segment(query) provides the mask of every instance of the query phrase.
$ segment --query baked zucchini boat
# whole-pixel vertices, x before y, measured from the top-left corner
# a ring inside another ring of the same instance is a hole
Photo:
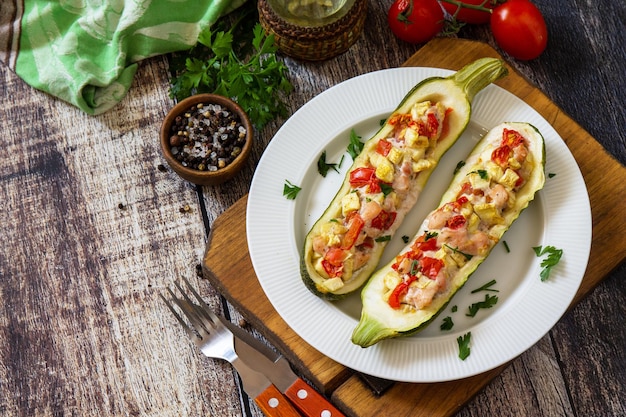
[[[405,215],[415,204],[421,191],[442,156],[462,134],[470,120],[471,102],[478,92],[507,73],[503,61],[485,57],[470,64],[448,77],[433,77],[425,79],[412,88],[374,136],[368,140],[348,171],[341,187],[323,214],[312,227],[305,239],[301,260],[301,276],[307,287],[318,296],[331,300],[340,298],[361,288],[375,269],[387,243],[401,223]]]
[[[362,311],[360,320],[352,335],[352,342],[363,347],[368,347],[384,339],[412,334],[422,329],[434,319],[487,256],[506,231],[544,185],[545,150],[543,137],[532,125],[525,123],[504,123],[491,130],[479,142],[444,194],[438,207],[427,216],[416,235],[394,259],[374,274],[362,292]]]

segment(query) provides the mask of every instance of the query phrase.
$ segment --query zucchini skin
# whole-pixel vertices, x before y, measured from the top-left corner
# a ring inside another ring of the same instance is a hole
[[[430,77],[416,84],[407,94],[377,133],[366,142],[362,152],[355,159],[344,180],[343,184],[323,214],[312,227],[305,239],[300,261],[301,277],[306,287],[317,296],[331,301],[341,299],[361,289],[376,268],[388,241],[372,242],[373,247],[369,255],[369,259],[364,265],[357,268],[342,284],[340,288],[330,288],[324,284],[328,278],[316,270],[313,247],[313,240],[322,233],[322,227],[342,215],[342,199],[351,192],[350,173],[354,170],[368,164],[370,155],[376,152],[376,145],[379,140],[387,138],[392,133],[394,128],[390,122],[395,116],[410,113],[414,105],[425,102],[440,103],[452,111],[445,115],[446,131],[442,133],[436,145],[427,156],[430,166],[413,176],[407,198],[403,200],[393,223],[386,231],[385,235],[391,237],[400,225],[405,215],[416,202],[420,193],[439,160],[463,133],[469,122],[471,114],[471,102],[476,94],[488,85],[507,74],[507,70],[503,61],[492,58],[483,58],[472,63],[448,77]]]
[[[541,133],[533,126],[527,123],[514,122],[502,124],[494,128],[481,139],[467,159],[465,164],[454,177],[448,189],[443,195],[438,208],[428,215],[417,233],[396,258],[374,273],[372,277],[361,293],[363,307],[360,320],[352,335],[352,342],[362,347],[369,347],[384,339],[410,335],[423,329],[443,311],[453,297],[486,258],[505,232],[534,198],[536,192],[543,188],[545,181],[545,144]],[[432,228],[439,216],[463,198],[468,182],[474,191],[480,189],[475,187],[487,181],[484,189],[490,190],[506,182],[513,184],[515,178],[505,178],[505,172],[495,174],[493,161],[485,158],[485,154],[497,159],[497,150],[506,130],[520,132],[528,144],[527,165],[521,169],[526,173],[523,184],[518,187],[514,185],[511,190],[515,189],[512,200],[509,193],[506,201],[512,201],[498,216],[488,217],[483,204],[470,202],[470,211],[465,211],[467,219],[479,213],[489,220],[488,236],[490,240],[490,245],[454,267],[443,288],[434,295],[430,304],[418,308],[396,307],[391,306],[392,296],[388,287],[385,283],[394,273],[394,264],[398,265],[399,259],[414,251],[416,243],[435,230],[439,234],[434,238],[440,248],[429,253],[435,258],[441,257],[446,267],[451,264],[453,256],[447,248],[460,248],[452,244],[448,245],[443,232],[454,226],[447,222],[440,228]],[[478,178],[479,170],[484,173],[488,180]]]

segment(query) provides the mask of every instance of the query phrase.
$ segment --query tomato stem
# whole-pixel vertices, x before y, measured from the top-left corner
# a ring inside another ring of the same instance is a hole
[[[455,19],[462,8],[466,8],[476,10],[492,13],[492,9],[484,6],[488,3],[497,4],[502,1],[496,0],[485,0],[479,5],[468,4],[458,0],[439,0],[443,2],[452,4],[457,6],[456,10],[452,17]]]

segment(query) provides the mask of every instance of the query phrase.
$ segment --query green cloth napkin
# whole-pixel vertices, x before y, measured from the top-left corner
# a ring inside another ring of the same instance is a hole
[[[108,110],[120,101],[128,91],[138,66],[137,62],[149,57],[190,48],[195,44],[201,31],[215,23],[217,19],[242,5],[245,0],[45,0],[3,0],[3,15],[0,19],[0,58],[19,76],[30,85],[68,102],[90,114],[99,114]]]

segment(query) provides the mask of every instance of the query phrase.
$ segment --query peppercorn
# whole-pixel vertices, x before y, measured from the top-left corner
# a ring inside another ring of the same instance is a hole
[[[237,114],[218,104],[200,103],[198,105],[192,106],[181,115],[176,117],[170,131],[170,145],[172,153],[177,160],[184,166],[202,171],[214,171],[226,167],[239,155],[246,140],[247,131]]]
[[[176,135],[172,135],[169,140],[170,146],[179,146],[181,142],[180,136]]]

